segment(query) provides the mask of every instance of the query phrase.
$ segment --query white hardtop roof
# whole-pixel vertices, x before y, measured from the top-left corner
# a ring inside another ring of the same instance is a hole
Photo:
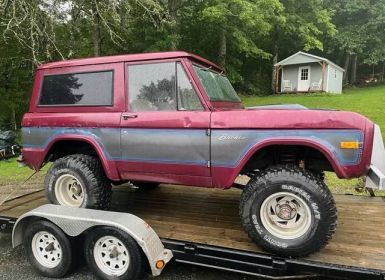
[[[331,65],[344,72],[346,71],[341,67],[327,59],[322,57],[311,54],[304,52],[300,51],[275,64],[275,66],[279,66],[279,65],[283,66],[287,65],[291,65],[300,64],[298,63],[286,63],[288,62],[293,58],[296,56],[301,55],[303,55],[314,59],[314,62],[321,61],[323,61]]]

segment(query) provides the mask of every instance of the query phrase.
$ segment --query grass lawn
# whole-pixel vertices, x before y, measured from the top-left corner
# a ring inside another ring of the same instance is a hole
[[[28,177],[34,173],[34,171],[26,167],[19,167],[17,163],[15,158],[11,158],[13,159],[5,160],[1,160],[0,163],[0,185],[8,184],[15,181],[16,182],[22,182],[28,178]]]
[[[380,86],[378,87],[372,87],[351,89],[346,91],[341,95],[333,94],[327,94],[321,93],[308,95],[302,94],[283,94],[264,97],[243,97],[242,100],[246,106],[252,106],[274,104],[300,104],[310,108],[325,108],[334,109],[357,112],[367,117],[379,125],[385,133],[385,86]]]
[[[41,172],[36,174],[29,180],[25,182],[26,179],[31,176],[34,172],[30,169],[26,167],[19,167],[17,163],[15,158],[7,160],[0,160],[0,205],[4,202],[8,200],[39,190],[43,188],[43,182],[47,167],[44,167]]]
[[[357,112],[367,117],[380,126],[383,132],[383,136],[385,136],[385,86],[380,86],[378,87],[372,87],[351,89],[346,91],[341,95],[320,93],[316,94],[283,94],[264,97],[243,97],[242,100],[246,106],[251,106],[275,104],[300,104],[310,108],[325,108],[334,109]],[[327,182],[334,193],[346,193],[359,194],[353,189],[358,183],[357,179],[349,180],[339,180],[333,173],[327,173]],[[385,195],[385,192],[377,192],[378,195]]]

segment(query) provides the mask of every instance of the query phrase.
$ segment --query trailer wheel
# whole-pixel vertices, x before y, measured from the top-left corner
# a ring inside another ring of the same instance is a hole
[[[111,184],[105,175],[101,163],[97,158],[87,155],[76,154],[60,158],[53,163],[46,176],[45,181],[45,187],[47,196],[49,201],[54,204],[83,208],[105,209],[108,208],[112,196]]]
[[[118,229],[110,227],[105,226],[92,229],[87,235],[85,243],[85,256],[89,267],[100,279],[139,279],[143,270],[143,259],[141,251],[136,241],[126,233]]]
[[[334,200],[328,188],[320,178],[305,170],[294,167],[274,167],[258,173],[248,183],[242,194],[240,204],[240,215],[244,228],[253,241],[266,250],[280,255],[297,257],[305,256],[318,251],[325,246],[335,232],[337,216],[337,212]]]
[[[52,223],[47,221],[37,221],[27,227],[24,236],[24,245],[27,257],[32,266],[43,276],[57,278],[62,277],[70,271],[72,262],[72,253],[70,240],[68,238],[62,230]]]

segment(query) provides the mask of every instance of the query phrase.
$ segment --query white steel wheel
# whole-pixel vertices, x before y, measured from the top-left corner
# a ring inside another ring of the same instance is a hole
[[[104,236],[97,240],[94,247],[93,252],[94,259],[96,264],[100,270],[104,273],[109,276],[113,276],[118,277],[126,273],[129,267],[130,263],[130,256],[128,251],[126,247],[121,240],[113,236]]]
[[[54,190],[55,188],[55,194],[58,201],[60,205],[70,206],[75,207],[80,207],[84,200],[85,190],[80,182],[74,175],[67,174],[62,175],[56,180]]]
[[[48,232],[44,231],[40,231],[35,234],[32,239],[32,245],[31,243],[33,255],[37,262],[44,267],[49,268],[54,268],[58,266],[62,259],[62,255],[63,255],[61,246],[59,242],[56,237],[52,234]]]
[[[260,209],[260,217],[263,225],[269,233],[276,237],[283,239],[295,239],[304,235],[310,229],[312,220],[312,212],[306,202],[301,198],[293,193],[285,192],[278,192],[267,197],[263,202]]]

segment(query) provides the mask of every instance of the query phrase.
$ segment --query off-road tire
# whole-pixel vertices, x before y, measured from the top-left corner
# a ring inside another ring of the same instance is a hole
[[[119,229],[107,226],[101,226],[92,229],[87,235],[84,243],[85,257],[87,264],[89,268],[98,278],[108,280],[120,280],[118,279],[131,280],[142,279],[141,277],[144,272],[144,265],[145,261],[143,252],[136,241],[130,236],[125,232]],[[97,264],[95,260],[94,251],[97,241],[101,238],[106,236],[111,236],[119,239],[127,249],[129,256],[129,265],[127,269],[123,275],[117,276],[109,275],[102,271]]]
[[[54,204],[60,204],[55,193],[55,182],[62,174],[69,174],[77,178],[85,189],[84,199],[79,208],[105,209],[109,207],[112,195],[112,186],[105,174],[102,166],[98,158],[89,155],[75,154],[60,158],[53,162],[45,177],[45,185],[46,195],[49,201]]]
[[[64,276],[69,273],[72,267],[73,259],[73,254],[69,237],[58,227],[52,223],[47,221],[36,221],[26,227],[23,240],[24,247],[26,254],[27,258],[37,272],[42,275],[46,277],[55,278],[60,278]],[[62,253],[61,259],[60,263],[56,266],[52,268],[47,267],[41,264],[35,257],[33,253],[32,246],[34,235],[41,231],[47,232],[53,235],[57,240],[59,242]]]
[[[295,167],[277,166],[258,172],[248,183],[241,196],[239,210],[241,220],[245,230],[253,241],[267,251],[283,256],[302,257],[318,251],[326,245],[335,231],[337,223],[337,212],[334,200],[328,188],[320,177],[308,171]],[[302,235],[292,239],[280,238],[270,232],[263,224],[261,218],[261,209],[263,202],[276,193],[284,192],[293,194],[301,199],[308,206],[311,218],[311,222],[308,230]]]

